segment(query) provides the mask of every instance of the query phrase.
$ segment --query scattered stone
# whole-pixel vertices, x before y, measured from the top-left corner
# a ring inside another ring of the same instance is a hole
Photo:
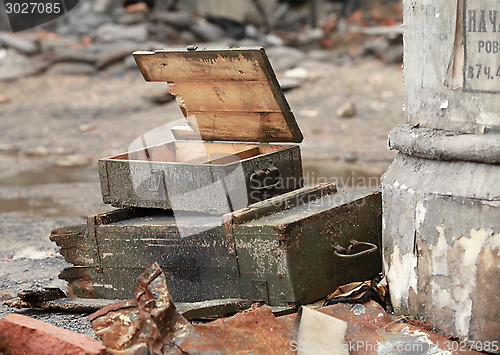
[[[147,41],[148,34],[147,25],[145,24],[141,24],[130,26],[125,26],[117,24],[104,24],[97,29],[96,34],[96,41],[106,43],[110,42],[125,41],[127,40],[141,43]]]
[[[18,35],[11,34],[5,33],[0,33],[0,45],[1,45],[15,49],[20,52],[24,54],[31,55],[38,53],[40,50],[39,44],[37,39],[35,38],[22,37]]]
[[[201,41],[206,42],[212,42],[220,40],[224,34],[223,30],[218,26],[211,23],[200,17],[196,22],[192,24],[190,29],[192,33],[196,35]]]
[[[134,12],[144,12],[149,11],[148,5],[143,1],[139,2],[137,2],[126,6],[126,11],[129,12],[133,13]]]
[[[191,13],[189,12],[175,12],[157,11],[152,14],[152,19],[158,21],[162,22],[168,25],[172,26],[177,29],[183,30],[187,30],[191,28],[191,27],[195,21]]]
[[[17,153],[19,150],[19,148],[14,145],[10,144],[0,144],[0,153],[8,154]]]
[[[56,257],[58,255],[56,251],[52,250],[42,250],[34,249],[36,248],[30,246],[24,249],[18,251],[13,255],[12,260],[26,259],[33,260],[40,260],[52,258]]]
[[[381,58],[385,53],[388,49],[390,45],[389,39],[386,37],[381,37],[373,40],[368,40],[360,47],[358,51],[357,56],[373,56],[377,58]]]
[[[389,46],[385,52],[381,55],[381,57],[384,63],[389,64],[399,64],[403,63],[403,47],[402,43],[399,45],[393,45]]]
[[[56,37],[47,37],[40,41],[41,52],[52,52],[58,50],[63,50],[68,49],[71,47],[80,46],[82,43],[79,37],[75,36],[66,36],[62,37],[58,36]]]
[[[288,91],[290,90],[301,86],[303,82],[302,80],[295,78],[288,78],[284,77],[284,78],[279,79],[279,84],[283,92],[284,91]]]
[[[64,47],[60,47],[53,50],[52,63],[67,62],[76,62],[91,63],[93,64],[96,60],[96,55],[88,50],[78,50],[70,48]]]
[[[37,74],[45,70],[50,63],[46,61],[38,58],[34,59],[25,56],[11,49],[0,49],[0,81],[9,80],[14,80],[32,75]]]
[[[16,290],[12,289],[3,289],[5,290],[0,290],[0,301],[4,301],[10,299],[15,298],[17,293]]]
[[[119,16],[118,21],[119,24],[128,26],[144,22],[147,20],[147,12],[145,11],[135,11],[131,12],[126,12]]]
[[[137,43],[131,42],[118,42],[108,47],[102,52],[97,55],[96,66],[97,68],[101,69],[105,68],[110,65],[121,61],[125,58],[130,56],[131,58],[133,52],[139,49],[146,49],[146,48]]]
[[[65,26],[60,26],[57,32],[66,35],[86,35],[95,36],[97,30],[104,26],[108,24],[112,25],[114,21],[110,15],[104,14],[94,13],[96,12],[86,13],[84,12],[78,16],[72,11],[72,16],[68,16],[68,24]]]
[[[66,157],[56,161],[56,166],[63,167],[79,167],[88,165],[90,162],[90,160],[88,156],[80,155],[70,155]]]
[[[143,96],[143,98],[153,103],[161,105],[161,104],[165,104],[171,102],[175,100],[175,97],[168,92],[151,92],[146,95],[148,96]]]
[[[348,118],[352,117],[356,115],[356,108],[354,103],[349,101],[344,104],[336,111],[336,115],[341,118]]]
[[[304,59],[300,64],[300,67],[309,71],[312,72],[328,71],[335,70],[337,65],[333,63],[317,61],[308,59]]]
[[[38,146],[38,147],[27,149],[23,152],[25,156],[30,157],[43,157],[49,155],[49,150],[44,146]]]
[[[89,123],[91,124],[83,124],[78,127],[79,131],[82,132],[86,132],[93,131],[97,129],[97,125],[93,123]]]
[[[332,34],[330,28],[309,28],[309,15],[300,10],[283,6],[272,22],[275,29],[285,31],[281,37],[272,33],[264,34],[251,20],[251,16],[244,19],[235,20],[230,17],[219,17],[207,14],[203,17],[199,16],[192,7],[179,6],[190,11],[165,11],[158,8],[151,12],[145,2],[139,2],[127,7],[117,6],[116,0],[96,0],[97,2],[83,3],[73,11],[71,16],[62,21],[54,21],[50,31],[22,34],[12,34],[0,31],[0,80],[10,80],[39,73],[54,63],[86,63],[95,65],[95,70],[88,65],[55,66],[49,73],[88,75],[105,68],[111,73],[122,73],[129,69],[136,69],[135,63],[129,58],[132,51],[146,49],[157,49],[200,42],[210,42],[210,48],[223,47],[216,42],[224,42],[236,46],[265,46],[274,70],[279,73],[296,67],[300,64],[301,68],[317,72],[324,69],[331,70],[325,65],[342,65],[352,60],[352,56],[371,56],[383,60],[386,64],[401,63],[402,55],[402,45],[401,30],[384,33],[387,26],[381,27],[374,34],[361,23],[357,24],[361,35],[366,37],[365,43],[354,53],[348,49],[331,51],[315,49],[320,45],[335,47],[338,43],[328,36]],[[288,77],[282,83],[284,90],[299,86],[297,81],[288,80],[297,77]],[[284,42],[313,50],[307,53],[295,48],[285,46]],[[146,48],[147,39],[160,41],[162,45]],[[22,58],[24,54],[30,55],[42,52],[44,58]],[[338,37],[338,25],[334,33]],[[98,8],[107,8],[103,13]]]
[[[96,73],[96,68],[94,65],[86,63],[56,63],[49,68],[48,73],[55,75],[92,75]]]
[[[349,163],[353,163],[357,161],[358,161],[359,158],[355,155],[357,154],[350,152],[352,153],[346,153],[344,156],[344,161]]]
[[[70,149],[67,147],[58,147],[54,149],[54,154],[61,155],[66,155],[70,154],[74,152],[74,149]]]
[[[132,55],[125,56],[123,63],[124,67],[128,70],[137,70],[137,65]]]
[[[127,69],[123,61],[118,62],[107,65],[103,75],[107,76],[118,77],[122,76],[126,73]]]
[[[299,34],[297,38],[297,43],[301,45],[307,45],[312,43],[316,43],[318,42],[323,38],[324,34],[323,30],[320,28],[314,28],[305,31]]]
[[[0,104],[5,103],[11,102],[11,98],[8,96],[4,95],[0,95]]]
[[[193,43],[197,42],[197,38],[194,33],[193,33],[189,31],[179,31],[181,32],[177,34],[178,40],[182,43]]]
[[[335,55],[330,51],[317,49],[314,49],[307,52],[307,58],[315,61],[324,62],[328,62],[332,61],[332,57]]]
[[[294,79],[301,80],[303,81],[308,79],[309,73],[307,69],[301,67],[297,67],[286,71],[284,74],[284,77],[290,79]]]
[[[276,35],[272,34],[267,34],[264,39],[265,42],[267,46],[281,46],[285,45],[285,44],[282,38]]]
[[[104,345],[96,339],[45,323],[41,321],[19,314],[10,314],[0,320],[0,352],[12,354],[86,354],[90,355],[97,354],[106,354],[106,349]]]
[[[309,107],[304,107],[299,110],[299,115],[306,117],[316,117],[319,115],[319,111],[315,109],[313,109]]]
[[[266,52],[273,67],[276,72],[285,71],[297,67],[300,62],[305,58],[305,53],[297,49],[290,47],[283,46],[281,47],[273,47],[266,50]]]

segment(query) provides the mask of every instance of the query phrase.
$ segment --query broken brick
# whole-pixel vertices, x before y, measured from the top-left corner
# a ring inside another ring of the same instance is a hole
[[[0,353],[40,355],[53,354],[68,354],[83,355],[106,354],[106,349],[102,343],[90,337],[80,334],[25,316],[18,314],[10,314],[0,320]]]

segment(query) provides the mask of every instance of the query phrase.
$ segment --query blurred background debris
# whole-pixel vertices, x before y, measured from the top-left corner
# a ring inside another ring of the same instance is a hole
[[[400,1],[322,0],[294,1],[290,0],[267,1],[255,0],[155,1],[151,0],[139,1],[96,0],[82,3],[66,15],[29,31],[13,34],[6,27],[0,34],[0,70],[0,80],[10,80],[37,74],[55,65],[58,69],[49,71],[53,74],[68,74],[91,75],[125,59],[133,50],[172,47],[197,42],[222,42],[229,45],[260,45],[268,47],[290,46],[300,50],[323,50],[342,52],[351,60],[368,57],[373,57],[389,63],[401,63],[402,55],[401,23],[402,11]],[[326,59],[330,53],[324,53]]]
[[[386,149],[387,133],[402,121],[404,96],[401,73],[402,53],[402,0],[311,0],[307,1],[259,0],[160,0],[153,1],[85,0],[65,15],[34,29],[12,33],[3,7],[0,12],[0,239],[2,243],[0,250],[0,290],[12,290],[7,294],[40,286],[66,287],[57,276],[60,270],[68,266],[48,238],[51,228],[61,225],[86,223],[84,217],[110,209],[101,202],[97,160],[127,151],[132,141],[142,134],[173,120],[181,119],[182,115],[164,83],[145,82],[131,55],[132,51],[184,47],[193,44],[201,49],[243,46],[264,46],[305,139],[301,144],[306,183],[310,185],[333,181],[342,189],[348,187],[379,188],[379,179],[396,154]],[[90,329],[84,318],[75,316],[74,325],[68,324],[60,317],[29,314],[71,328]],[[348,118],[338,117],[336,113],[347,103],[352,103],[355,112]],[[48,258],[37,259],[30,256],[43,251]],[[10,311],[0,304],[0,317]],[[27,245],[34,250],[27,255],[24,251]]]

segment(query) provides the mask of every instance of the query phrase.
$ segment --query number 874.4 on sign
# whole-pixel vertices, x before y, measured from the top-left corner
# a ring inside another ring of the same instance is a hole
[[[489,65],[475,64],[477,65],[472,65],[468,66],[466,74],[468,79],[478,79],[482,78],[489,79],[491,80],[496,78],[500,80],[500,66],[497,67],[499,68],[488,66]]]

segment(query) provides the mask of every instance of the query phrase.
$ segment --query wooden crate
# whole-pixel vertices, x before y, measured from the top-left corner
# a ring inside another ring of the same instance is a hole
[[[302,134],[282,92],[263,48],[237,49],[219,50],[165,50],[150,52],[135,52],[134,56],[146,81],[159,81],[168,83],[171,94],[175,96],[188,125],[184,127],[172,127],[172,133],[177,140],[99,160],[99,171],[104,202],[117,207],[143,207],[206,212],[220,215],[246,206],[252,203],[303,187],[303,174],[299,147],[286,143],[302,141]]]
[[[66,261],[76,266],[63,271],[60,277],[69,281],[71,294],[82,297],[101,298],[131,298],[135,287],[135,278],[154,262],[158,262],[167,276],[169,288],[175,302],[187,302],[221,298],[246,298],[274,305],[296,305],[315,301],[334,291],[339,285],[354,281],[363,281],[381,272],[380,240],[381,228],[381,199],[379,193],[339,193],[332,183],[311,188],[304,188],[263,201],[220,217],[197,214],[188,219],[191,236],[181,237],[176,220],[168,211],[137,208],[121,209],[89,217],[87,226],[58,227],[52,231],[51,239],[59,245]],[[337,247],[347,248],[351,240],[361,241],[361,249],[349,255],[343,255]]]

